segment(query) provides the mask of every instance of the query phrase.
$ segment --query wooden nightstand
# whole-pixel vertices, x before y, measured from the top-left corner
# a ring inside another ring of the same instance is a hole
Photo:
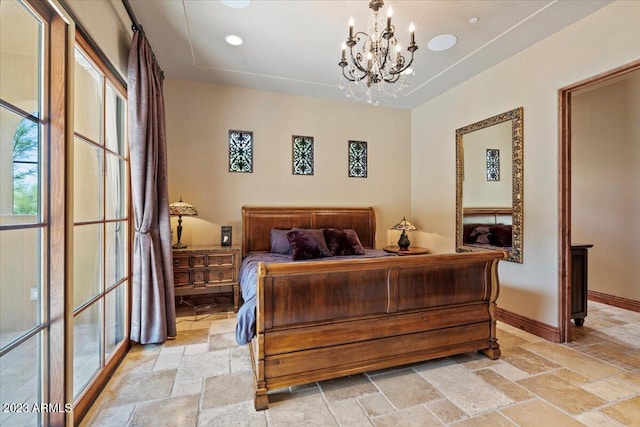
[[[208,246],[190,246],[184,249],[173,249],[173,256],[175,296],[194,295],[203,295],[211,293],[217,288],[225,286],[231,286],[233,291],[233,297],[234,311],[237,312],[239,303],[239,270],[240,248],[236,246],[227,246],[212,245]]]
[[[432,253],[429,249],[415,246],[411,246],[406,250],[402,250],[396,245],[390,245],[392,246],[387,246],[383,248],[384,251],[404,256],[409,255],[419,255]]]

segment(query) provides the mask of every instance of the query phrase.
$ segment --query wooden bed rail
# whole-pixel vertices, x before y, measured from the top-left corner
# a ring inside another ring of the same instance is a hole
[[[480,351],[492,359],[498,358],[500,354],[495,328],[495,306],[499,291],[497,264],[507,255],[502,251],[477,252],[354,260],[260,264],[258,278],[256,336],[250,346],[256,389],[255,405],[258,410],[268,408],[268,391],[279,388],[432,359],[469,351]]]

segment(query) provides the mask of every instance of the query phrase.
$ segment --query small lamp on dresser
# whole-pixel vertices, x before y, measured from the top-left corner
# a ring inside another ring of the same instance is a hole
[[[182,216],[193,216],[198,215],[196,208],[190,204],[182,201],[182,199],[180,196],[180,201],[169,204],[169,212],[171,216],[178,216],[177,237],[177,243],[172,246],[175,249],[182,249],[187,247],[187,244],[181,243],[182,227]]]
[[[401,251],[407,251],[410,245],[410,242],[408,237],[406,231],[416,231],[417,229],[411,222],[407,221],[405,217],[401,221],[392,227],[392,230],[402,230],[402,233],[398,241],[398,245]]]

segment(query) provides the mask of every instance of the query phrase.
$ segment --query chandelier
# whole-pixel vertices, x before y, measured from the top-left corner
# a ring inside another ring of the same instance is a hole
[[[368,34],[364,32],[354,32],[354,22],[352,17],[349,22],[349,36],[342,46],[342,57],[338,65],[342,68],[342,75],[339,88],[346,90],[346,97],[353,97],[360,101],[365,100],[372,105],[378,105],[380,100],[388,98],[395,98],[399,92],[408,86],[406,79],[407,75],[414,73],[410,67],[414,59],[414,53],[418,48],[415,42],[415,29],[412,22],[409,28],[410,34],[410,43],[407,49],[411,56],[408,61],[402,53],[402,49],[395,36],[395,26],[391,25],[392,9],[388,7],[386,24],[379,11],[384,4],[383,0],[370,0],[369,7],[373,12],[369,19],[368,26]]]

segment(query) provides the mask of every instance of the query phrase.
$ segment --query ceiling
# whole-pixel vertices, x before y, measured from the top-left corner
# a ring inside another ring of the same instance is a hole
[[[229,7],[216,0],[130,0],[133,11],[142,25],[167,78],[200,81],[301,95],[346,100],[345,94],[339,87],[341,45],[348,35],[348,20],[352,15],[355,21],[355,31],[367,31],[366,25],[370,12],[367,0],[253,0],[247,8],[238,9]],[[395,98],[379,105],[400,108],[414,108],[460,83],[610,3],[606,0],[577,1],[573,0],[496,0],[492,1],[446,0],[386,0],[383,14],[390,5],[394,10],[393,21],[399,43],[407,47],[409,40],[409,23],[414,22],[416,42],[419,47],[414,62],[415,75],[410,78],[409,87]],[[454,34],[459,42],[451,49],[439,52],[429,50],[426,43],[439,34]],[[239,35],[245,42],[240,46],[231,46],[223,39],[230,34]],[[470,17],[479,17],[478,23],[469,24]]]

